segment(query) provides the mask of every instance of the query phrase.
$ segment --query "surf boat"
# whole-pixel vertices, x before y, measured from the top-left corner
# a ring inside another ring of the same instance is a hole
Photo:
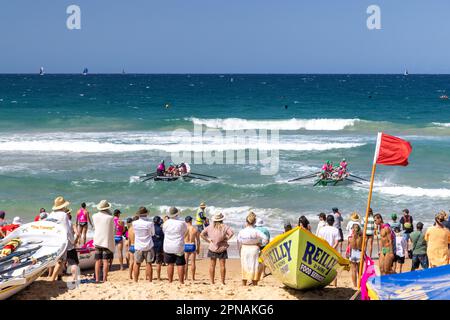
[[[6,299],[27,287],[47,270],[47,268],[54,266],[65,251],[67,246],[67,235],[63,227],[53,222],[45,221],[38,221],[22,225],[11,233],[0,242],[3,255],[0,259],[0,299]],[[5,251],[2,249],[10,248],[13,243],[19,244],[10,253],[5,255]]]
[[[281,282],[290,288],[303,290],[319,288],[325,287],[334,280],[337,274],[337,267],[342,266],[349,271],[350,261],[344,258],[324,240],[316,236],[304,228],[297,227],[274,238],[262,251],[260,259],[270,270],[273,275]]]

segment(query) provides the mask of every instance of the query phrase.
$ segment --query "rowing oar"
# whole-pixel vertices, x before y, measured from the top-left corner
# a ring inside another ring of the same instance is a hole
[[[368,182],[370,181],[364,178],[360,177],[359,177],[355,175],[351,174],[348,175],[355,178],[357,178],[364,181]]]
[[[347,178],[344,180],[346,180],[357,183],[362,184],[364,184],[362,182],[355,180]]]
[[[319,179],[313,186],[313,187],[319,184],[322,180]]]
[[[42,247],[43,246],[38,246],[36,247],[31,249],[20,251],[16,251],[4,257],[1,257],[0,260],[0,265],[13,258],[14,257],[18,257],[24,255],[28,253],[37,251],[38,249]]]
[[[210,181],[210,180],[199,177],[197,177],[193,176],[189,175],[184,176],[186,177],[194,179],[197,179],[205,181]]]
[[[7,256],[11,258],[8,260],[2,261],[0,264],[0,269],[2,269],[4,270],[6,266],[12,265],[17,262],[12,258],[16,258],[20,261],[24,259],[28,258],[34,254],[41,246],[32,249],[20,252],[20,254],[13,256]]]
[[[149,173],[143,176],[138,177],[140,178],[144,178],[157,175],[157,173],[155,172],[153,173]]]
[[[303,176],[293,179],[287,181],[290,182],[296,181],[302,179],[311,178],[315,176],[321,172],[316,172],[318,173],[315,173],[304,176]]]
[[[218,179],[218,177],[207,175],[196,173],[194,173],[192,172],[188,174],[193,175],[191,174],[201,176],[212,178],[215,179]]]
[[[157,176],[152,176],[150,177],[145,179],[141,182],[144,182],[155,178]]]
[[[27,266],[50,258],[55,256],[55,254],[50,254],[38,258],[36,259],[30,259],[30,258],[24,262],[18,264],[18,265],[10,267],[9,269],[0,271],[0,275],[2,275],[5,273],[7,273]]]

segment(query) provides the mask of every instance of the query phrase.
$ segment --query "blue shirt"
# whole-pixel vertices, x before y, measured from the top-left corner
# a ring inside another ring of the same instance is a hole
[[[155,254],[156,253],[161,252],[163,251],[164,233],[162,229],[161,225],[155,224],[154,226],[155,230],[155,234],[152,238],[154,245]]]

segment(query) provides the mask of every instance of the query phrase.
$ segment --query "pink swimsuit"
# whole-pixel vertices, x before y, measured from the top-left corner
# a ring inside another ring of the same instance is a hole
[[[87,217],[86,210],[82,208],[81,207],[77,214],[77,219],[78,223],[86,223],[88,222]]]

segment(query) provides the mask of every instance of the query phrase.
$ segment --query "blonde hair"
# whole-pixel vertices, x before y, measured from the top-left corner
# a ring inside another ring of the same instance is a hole
[[[219,221],[214,221],[213,223],[213,227],[216,229],[221,229],[223,226],[223,220]]]
[[[256,215],[253,211],[249,212],[248,217],[247,215],[246,222],[250,225],[254,225],[256,222]]]

